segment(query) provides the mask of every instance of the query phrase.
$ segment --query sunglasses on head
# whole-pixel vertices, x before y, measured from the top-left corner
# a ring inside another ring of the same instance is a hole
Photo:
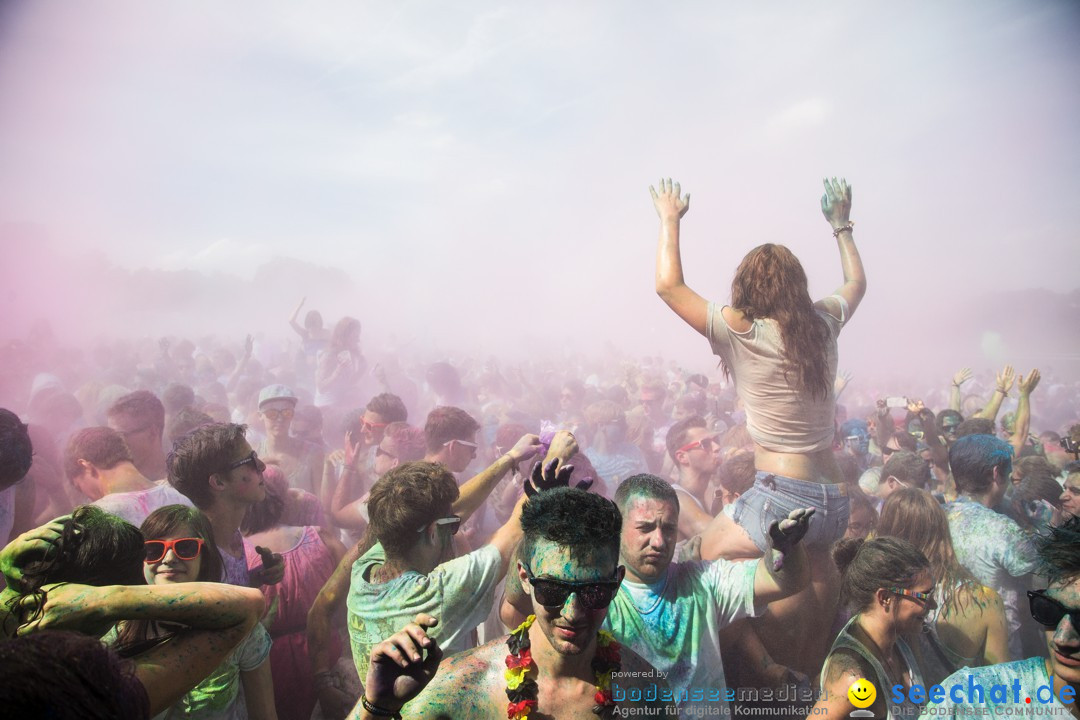
[[[461,522],[461,518],[455,514],[447,517],[441,518],[434,521],[436,526],[448,526],[450,535],[456,535],[460,528]],[[427,527],[427,523],[416,530],[419,533],[424,532]]]
[[[720,443],[715,436],[710,436],[687,444],[679,448],[676,452],[687,452],[696,448],[700,448],[707,452],[719,447]]]
[[[249,455],[241,460],[231,463],[228,467],[229,471],[239,468],[247,464],[250,464],[257,470],[261,471],[266,467],[258,458],[257,452],[253,451]]]
[[[1068,614],[1075,630],[1080,631],[1080,608],[1067,608],[1056,600],[1046,595],[1044,590],[1027,591],[1031,615],[1034,620],[1048,629],[1053,629],[1057,628],[1064,616]]]
[[[447,441],[442,446],[447,447],[451,446],[451,444],[456,443],[469,449],[474,450],[478,448],[478,444],[474,442],[467,441],[463,440],[455,439]]]
[[[283,419],[288,420],[294,418],[294,409],[290,408],[283,409],[267,409],[262,411],[263,416],[271,421],[275,421],[279,419]]]
[[[198,557],[204,543],[201,538],[178,538],[170,540],[149,540],[144,542],[144,549],[145,555],[144,560],[147,564],[159,562],[163,560],[169,549],[173,550],[175,556],[182,560],[192,560]]]
[[[591,610],[599,610],[609,607],[621,583],[616,579],[604,581],[572,582],[534,577],[530,569],[526,566],[526,573],[533,590],[533,596],[538,603],[547,608],[562,608],[571,594],[575,595],[585,608]]]

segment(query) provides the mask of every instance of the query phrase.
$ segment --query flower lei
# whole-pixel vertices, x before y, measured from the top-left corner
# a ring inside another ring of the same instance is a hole
[[[505,675],[507,687],[506,692],[508,698],[507,715],[508,720],[525,720],[537,706],[538,687],[536,681],[537,669],[531,655],[528,631],[535,620],[535,615],[531,615],[510,634],[507,642],[510,652],[505,659],[506,667]],[[596,677],[593,713],[600,717],[613,717],[615,706],[611,690],[612,674],[621,668],[620,645],[607,630],[599,630],[597,638],[597,646],[591,665]]]

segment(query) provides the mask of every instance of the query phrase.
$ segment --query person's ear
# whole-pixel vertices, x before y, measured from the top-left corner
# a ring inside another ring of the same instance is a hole
[[[621,583],[625,576],[626,569],[624,565],[620,565],[617,569],[617,577],[619,582]]]
[[[892,599],[892,594],[883,588],[878,588],[875,593],[875,599],[884,610],[889,611]]]
[[[87,474],[91,477],[96,479],[99,475],[99,472],[96,466],[92,463],[84,459],[79,458],[77,463],[81,470],[81,474]]]
[[[223,475],[219,473],[214,473],[209,476],[209,485],[212,490],[220,491],[225,489],[226,483]]]
[[[526,592],[531,595],[531,587],[528,580],[528,575],[523,564],[519,561],[517,561],[517,569],[519,580],[523,589],[527,589]]]
[[[390,469],[397,468],[400,463],[400,459],[395,457],[394,459],[393,457],[392,463],[390,467]]]

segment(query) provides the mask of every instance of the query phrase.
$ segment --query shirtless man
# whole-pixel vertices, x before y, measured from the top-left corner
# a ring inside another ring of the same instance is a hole
[[[648,662],[626,647],[621,647],[600,629],[625,571],[619,563],[620,514],[616,506],[607,499],[574,488],[558,488],[534,496],[524,507],[520,518],[524,534],[516,569],[524,590],[529,594],[534,615],[509,636],[459,654],[441,663],[437,676],[421,694],[401,710],[405,718],[521,717],[524,712],[533,717],[579,718],[609,717],[631,704],[640,706],[653,717],[675,717],[674,705],[661,699],[630,701],[631,697],[671,698],[667,683]],[[508,689],[507,665],[517,663],[526,669],[518,673],[523,681],[515,690]],[[617,705],[609,690],[613,678],[627,698]],[[595,657],[607,662],[607,672],[594,672],[593,661]],[[592,710],[601,703],[599,714]]]

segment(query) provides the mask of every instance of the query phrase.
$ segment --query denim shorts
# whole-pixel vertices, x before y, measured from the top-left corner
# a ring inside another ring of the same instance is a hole
[[[801,508],[815,508],[816,512],[811,518],[808,532],[803,541],[807,547],[827,548],[846,533],[849,516],[848,487],[841,485],[810,482],[759,471],[752,487],[745,492],[730,506],[732,520],[745,529],[758,548],[764,552],[767,546],[768,530],[772,522],[784,519],[794,510]]]

